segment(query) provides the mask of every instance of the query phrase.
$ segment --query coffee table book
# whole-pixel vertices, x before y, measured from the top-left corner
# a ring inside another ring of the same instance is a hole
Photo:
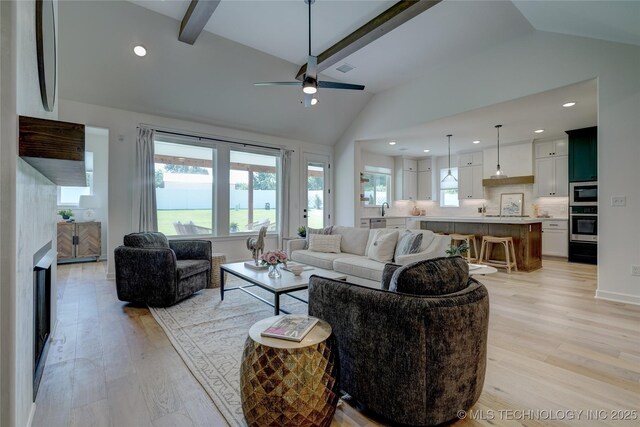
[[[264,270],[268,269],[268,265],[266,264],[261,264],[255,265],[254,261],[245,261],[244,264],[245,267],[250,269],[258,271],[260,270]]]
[[[301,342],[302,340],[316,324],[319,319],[303,315],[285,315],[280,318],[268,328],[261,332],[262,336],[288,340],[297,342]]]

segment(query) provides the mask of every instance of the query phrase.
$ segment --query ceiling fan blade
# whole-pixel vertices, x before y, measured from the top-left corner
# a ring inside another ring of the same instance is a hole
[[[317,79],[317,57],[309,55],[308,58],[306,74],[305,76],[308,78]]]
[[[358,90],[364,90],[365,86],[363,85],[350,84],[337,82],[323,81],[318,81],[317,84],[319,88],[337,89]]]
[[[293,81],[295,82],[260,82],[254,83],[254,86],[302,86],[302,83],[298,81]]]
[[[312,105],[311,101],[312,103],[313,95],[311,94],[304,94],[303,101],[304,107],[311,107]]]

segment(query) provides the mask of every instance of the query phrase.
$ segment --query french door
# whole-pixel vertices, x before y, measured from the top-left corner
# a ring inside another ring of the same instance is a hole
[[[305,153],[303,163],[305,182],[302,188],[302,223],[312,228],[321,228],[331,224],[330,197],[330,171],[329,156]]]

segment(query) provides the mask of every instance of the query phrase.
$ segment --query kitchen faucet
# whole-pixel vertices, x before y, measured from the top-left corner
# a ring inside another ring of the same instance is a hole
[[[383,202],[382,206],[381,207],[381,216],[385,217],[385,204],[387,208],[390,208],[389,204],[387,202]]]

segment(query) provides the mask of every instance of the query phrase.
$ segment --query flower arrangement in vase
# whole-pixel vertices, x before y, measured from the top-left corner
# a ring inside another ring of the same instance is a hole
[[[269,266],[268,276],[272,278],[276,278],[281,277],[281,273],[278,270],[278,264],[286,264],[288,259],[287,255],[284,251],[278,250],[263,253],[260,257],[260,259],[263,265],[265,264]]]

